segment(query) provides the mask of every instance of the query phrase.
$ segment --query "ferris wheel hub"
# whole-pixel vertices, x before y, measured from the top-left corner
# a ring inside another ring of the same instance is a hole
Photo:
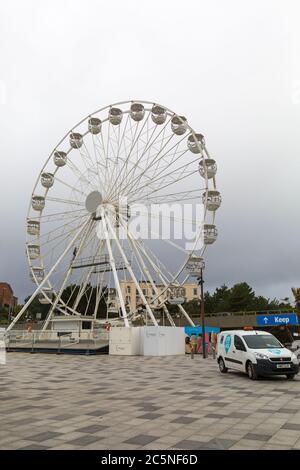
[[[101,205],[103,200],[102,195],[99,191],[93,191],[86,197],[85,206],[88,212],[92,213],[96,212],[97,208]]]

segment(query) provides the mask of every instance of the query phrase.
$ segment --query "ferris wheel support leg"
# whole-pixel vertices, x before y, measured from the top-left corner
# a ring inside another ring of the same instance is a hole
[[[179,309],[181,312],[185,317],[190,324],[191,326],[195,327],[195,324],[190,317],[181,304],[180,306],[179,304]]]
[[[131,244],[141,263],[143,267],[144,271],[147,275],[150,281],[150,283],[155,293],[158,297],[159,300],[160,298],[159,293],[154,281],[149,270],[148,269],[138,249],[135,244],[135,240],[130,231],[127,228],[127,234],[130,240]],[[163,309],[171,325],[172,326],[176,326],[165,304],[163,304]]]
[[[102,213],[102,222],[108,251],[110,263],[113,274],[116,287],[118,294],[119,299],[124,321],[125,327],[129,327],[129,321],[128,321],[126,309],[119,281],[118,276],[115,265],[115,261],[113,255],[112,249],[106,222],[106,218],[103,210]]]
[[[144,248],[140,243],[139,245],[140,247],[145,256],[161,280],[165,287],[169,286],[168,285],[163,277],[160,273],[158,266],[153,262]],[[179,308],[191,326],[195,326],[194,322],[192,320],[182,306],[183,305],[179,305]]]
[[[93,272],[95,267],[93,265],[88,272],[88,273],[85,280],[78,293],[72,308],[75,312],[81,299],[85,291],[86,287]],[[100,253],[102,249],[104,244],[102,240],[101,241],[99,246],[98,244],[99,249],[98,253]]]
[[[27,309],[35,297],[46,283],[54,271],[71,248],[74,243],[83,231],[88,223],[86,222],[71,240],[67,247],[61,255],[43,280],[38,286],[26,303],[24,305],[18,314],[8,327],[6,331],[10,331],[16,323],[21,317]]]
[[[107,224],[112,235],[113,236],[120,253],[130,274],[138,292],[145,306],[146,310],[154,325],[154,326],[158,326],[157,320],[156,319],[148,303],[138,282],[131,267],[129,262],[123,249],[120,243],[118,238],[117,238],[114,230],[108,218],[107,219],[105,215],[104,216],[107,220]]]
[[[84,244],[90,232],[91,227],[93,223],[93,220],[91,220],[87,228],[86,232],[81,241],[78,248],[77,252],[75,256],[72,260],[69,267],[64,280],[62,284],[59,292],[48,314],[43,326],[42,331],[46,330],[50,321],[54,311],[60,299],[65,287],[68,280],[72,272],[72,268],[74,261],[76,261],[82,250]]]

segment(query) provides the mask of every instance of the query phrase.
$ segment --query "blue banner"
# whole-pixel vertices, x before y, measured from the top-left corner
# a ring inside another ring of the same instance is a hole
[[[198,335],[202,333],[202,327],[199,326],[195,327],[189,326],[185,326],[184,329],[186,335],[190,336],[193,334]],[[220,328],[214,327],[205,326],[205,332],[207,333],[211,333],[213,332],[218,333],[220,332]]]
[[[262,315],[257,315],[256,318],[256,324],[259,326],[266,326],[287,325],[298,325],[299,323],[297,314],[293,313],[288,313],[284,314]]]

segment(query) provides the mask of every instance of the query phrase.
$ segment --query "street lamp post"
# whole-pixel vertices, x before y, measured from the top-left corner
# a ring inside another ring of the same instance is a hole
[[[200,287],[200,314],[202,326],[202,342],[203,358],[206,358],[206,354],[205,331],[205,318],[204,297],[203,286],[204,282],[203,277],[203,271],[205,267],[205,262],[203,258],[195,255],[191,255],[186,265],[186,269],[190,276],[197,278],[198,284]]]
[[[202,333],[202,349],[203,357],[205,360],[206,356],[206,350],[205,331],[205,317],[204,298],[204,291],[203,286],[204,282],[203,277],[203,267],[201,267],[200,273],[200,277],[198,278],[198,282],[200,286],[200,298],[201,296],[200,303],[200,313],[201,317]]]

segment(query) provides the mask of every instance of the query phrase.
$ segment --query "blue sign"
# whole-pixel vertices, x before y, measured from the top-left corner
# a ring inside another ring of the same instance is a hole
[[[185,326],[184,329],[186,335],[190,336],[193,334],[198,335],[202,333],[202,327],[198,326],[197,327]],[[205,328],[205,332],[207,333],[211,333],[213,332],[218,333],[220,332],[220,328],[206,326]]]
[[[297,314],[293,313],[288,313],[284,314],[262,315],[257,315],[256,318],[256,324],[260,326],[267,326],[288,325],[298,325],[299,323]]]

